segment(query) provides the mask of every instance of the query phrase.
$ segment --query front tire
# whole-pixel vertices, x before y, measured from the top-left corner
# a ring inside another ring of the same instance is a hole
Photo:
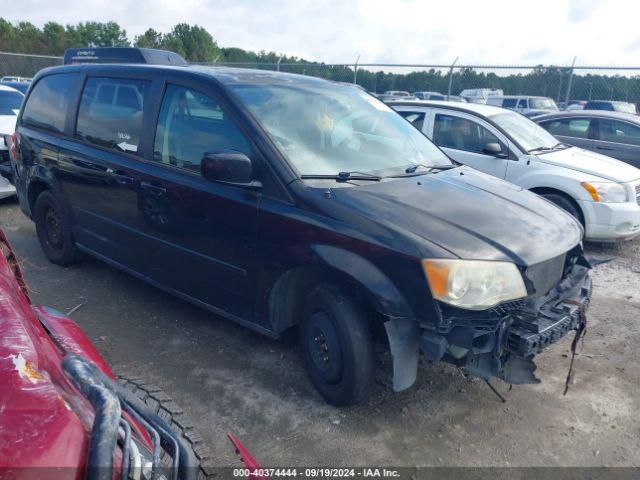
[[[327,402],[336,406],[348,406],[362,402],[368,395],[374,383],[375,369],[375,351],[371,331],[364,313],[352,299],[336,286],[323,284],[316,287],[306,299],[304,314],[300,327],[300,343],[305,364],[312,383]]]
[[[575,218],[583,227],[585,226],[583,218],[578,206],[572,201],[568,198],[562,195],[558,194],[550,193],[541,195],[546,199],[560,208],[564,210]]]
[[[71,224],[68,212],[58,199],[50,191],[44,191],[37,198],[34,207],[34,217],[38,238],[45,255],[52,263],[64,266],[69,266],[77,262],[78,254],[71,228]]]

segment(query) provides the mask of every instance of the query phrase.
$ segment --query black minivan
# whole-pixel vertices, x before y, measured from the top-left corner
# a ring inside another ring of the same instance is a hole
[[[159,64],[83,64],[49,68],[38,73],[21,110],[10,149],[21,209],[34,220],[42,247],[50,261],[65,266],[76,262],[78,251],[88,253],[164,290],[274,338],[298,326],[302,354],[312,382],[329,403],[346,406],[363,400],[372,386],[376,364],[372,332],[385,330],[393,360],[393,388],[400,391],[414,384],[421,352],[429,361],[449,361],[486,380],[494,376],[511,383],[535,383],[533,356],[581,324],[591,295],[590,265],[582,253],[580,225],[557,207],[524,189],[454,163],[422,134],[382,102],[358,88],[311,77],[267,71]]]

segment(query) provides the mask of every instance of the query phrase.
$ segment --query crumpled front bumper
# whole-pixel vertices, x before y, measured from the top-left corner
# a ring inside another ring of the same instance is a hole
[[[496,377],[513,384],[536,383],[534,357],[572,331],[576,331],[585,320],[585,313],[589,305],[592,293],[592,281],[588,274],[593,265],[582,255],[581,249],[566,266],[561,280],[543,296],[533,295],[524,299],[505,303],[485,311],[468,311],[439,304],[440,319],[437,325],[421,324],[413,320],[395,319],[385,323],[393,358],[394,376],[394,390],[399,391],[407,388],[415,382],[420,351],[430,362],[447,361],[464,368],[471,374],[486,380]]]
[[[581,254],[567,270],[561,281],[552,288],[546,295],[509,303],[487,312],[467,314],[462,320],[459,316],[451,319],[452,329],[443,335],[448,345],[434,354],[432,343],[434,333],[427,331],[423,332],[421,340],[422,351],[431,359],[445,359],[465,367],[469,373],[487,380],[493,376],[512,384],[533,383],[539,382],[534,373],[536,368],[533,357],[572,331],[577,330],[584,319],[584,313],[589,305],[592,292],[592,283],[589,273],[592,264]]]

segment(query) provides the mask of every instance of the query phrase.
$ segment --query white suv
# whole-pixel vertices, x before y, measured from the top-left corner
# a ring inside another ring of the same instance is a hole
[[[510,109],[529,117],[537,115],[559,111],[558,107],[553,99],[547,97],[531,96],[494,96],[487,99],[486,104]]]
[[[586,239],[602,241],[631,238],[640,234],[640,169],[611,158],[562,143],[545,130],[523,116],[507,109],[478,104],[453,104],[449,102],[417,101],[389,104],[420,130],[454,160],[511,182],[537,193],[569,212],[584,225]]]

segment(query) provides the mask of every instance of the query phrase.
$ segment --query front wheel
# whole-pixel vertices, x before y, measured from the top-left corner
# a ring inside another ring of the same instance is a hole
[[[307,298],[303,317],[300,327],[300,342],[305,364],[312,383],[327,402],[336,406],[347,406],[357,404],[366,398],[374,382],[375,370],[375,359],[373,338],[365,316],[356,303],[336,286],[324,284],[315,288]]]

